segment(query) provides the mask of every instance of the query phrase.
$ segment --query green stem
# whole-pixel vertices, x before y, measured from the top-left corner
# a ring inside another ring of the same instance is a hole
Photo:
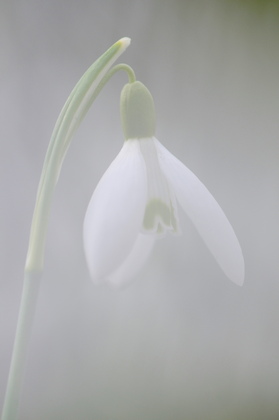
[[[39,288],[40,282],[40,273],[26,273],[24,279],[22,296],[21,301],[13,351],[5,398],[2,415],[2,420],[9,420],[17,418],[17,414],[19,402],[21,385],[25,364],[28,347],[29,339],[31,332]]]
[[[131,83],[135,82],[136,78],[134,70],[128,65],[123,63],[116,65],[109,70],[104,76],[100,82],[96,87],[90,98],[90,100],[89,98],[84,106],[83,112],[85,116],[87,112],[96,98],[107,83],[115,73],[121,70],[126,72],[128,76],[129,82],[130,83]],[[65,156],[66,153],[69,146],[69,145],[71,138],[72,137],[68,136],[65,142],[61,151],[62,156]]]
[[[63,161],[69,145],[75,131],[85,116],[92,103],[104,85],[116,71],[121,68],[127,72],[130,82],[134,80],[134,72],[129,66],[123,65],[116,66],[110,71],[111,67],[116,60],[125,50],[130,43],[129,38],[122,38],[106,51],[85,73],[72,91],[59,116],[52,135],[44,163],[38,189],[31,227],[24,277],[23,290],[9,375],[1,420],[16,420],[18,409],[22,379],[31,332],[44,260],[44,252],[48,222],[53,195]]]
[[[63,161],[74,133],[80,124],[101,89],[104,85],[103,80],[114,62],[126,48],[128,45],[121,40],[115,44],[90,67],[82,77],[73,90],[65,104],[59,116],[53,132],[47,152],[39,185],[32,223],[28,250],[25,269],[29,271],[36,270],[34,271],[42,270],[44,258],[44,250],[47,225],[52,197],[60,172]]]

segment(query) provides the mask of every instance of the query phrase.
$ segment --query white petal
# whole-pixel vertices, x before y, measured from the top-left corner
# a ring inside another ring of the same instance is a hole
[[[147,185],[145,164],[139,149],[139,144],[137,140],[130,140],[125,142],[120,152],[102,177],[93,194],[86,213],[83,232],[85,253],[91,276],[93,280],[97,281],[106,277],[122,263],[132,248],[137,238],[141,227],[145,206],[147,194]]]
[[[157,140],[156,144],[162,170],[172,186],[176,195],[178,201],[197,229],[204,241],[222,269],[229,278],[238,285],[242,285],[244,280],[244,261],[241,248],[232,227],[220,206],[199,179],[180,161],[175,157]]]
[[[150,234],[139,234],[137,239],[130,253],[124,261],[112,274],[108,276],[107,280],[112,286],[116,287],[120,287],[130,282],[133,278],[140,270],[143,266],[147,260],[153,248],[154,244],[156,240],[156,235]]]

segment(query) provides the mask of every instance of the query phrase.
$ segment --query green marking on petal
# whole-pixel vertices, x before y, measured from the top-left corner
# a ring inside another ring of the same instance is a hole
[[[147,204],[144,217],[143,224],[144,229],[146,230],[155,232],[159,234],[163,233],[167,230],[171,230],[177,233],[177,222],[175,216],[173,207],[171,205],[169,206],[164,202],[159,199],[151,199]]]

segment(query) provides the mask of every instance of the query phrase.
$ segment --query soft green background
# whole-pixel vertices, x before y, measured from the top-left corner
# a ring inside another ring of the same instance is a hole
[[[132,37],[132,43],[122,59],[134,68],[138,77],[153,93],[157,112],[157,135],[160,141],[193,170],[207,186],[222,206],[234,227],[243,248],[246,264],[246,281],[241,289],[226,279],[185,216],[180,212],[180,222],[184,234],[178,238],[169,236],[159,242],[149,263],[131,286],[120,292],[95,287],[90,281],[83,253],[81,232],[85,210],[96,183],[122,145],[118,102],[120,91],[127,78],[124,74],[116,75],[97,100],[76,136],[65,163],[54,200],[46,253],[46,266],[39,299],[25,380],[20,420],[51,419],[84,420],[193,420],[278,419],[279,415],[279,304],[278,222],[279,206],[279,139],[279,9],[277,1],[203,0],[101,0],[47,0],[3,0],[0,5],[0,146],[1,213],[0,218],[0,406],[3,400],[18,311],[29,230],[39,176],[50,135],[59,111],[77,80],[93,61],[114,42],[124,36]]]

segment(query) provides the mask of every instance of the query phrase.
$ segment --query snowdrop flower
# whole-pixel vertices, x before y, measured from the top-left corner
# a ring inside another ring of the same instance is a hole
[[[84,224],[84,246],[86,258],[92,279],[97,283],[105,281],[114,286],[120,286],[131,280],[147,260],[157,239],[167,232],[179,233],[178,203],[191,220],[207,246],[226,275],[238,285],[242,285],[244,278],[244,263],[241,249],[234,231],[221,208],[211,194],[196,176],[180,161],[169,152],[155,137],[155,115],[153,99],[150,93],[142,83],[137,81],[125,85],[121,94],[121,113],[123,129],[125,137],[124,145],[99,182],[93,194],[86,213]]]

